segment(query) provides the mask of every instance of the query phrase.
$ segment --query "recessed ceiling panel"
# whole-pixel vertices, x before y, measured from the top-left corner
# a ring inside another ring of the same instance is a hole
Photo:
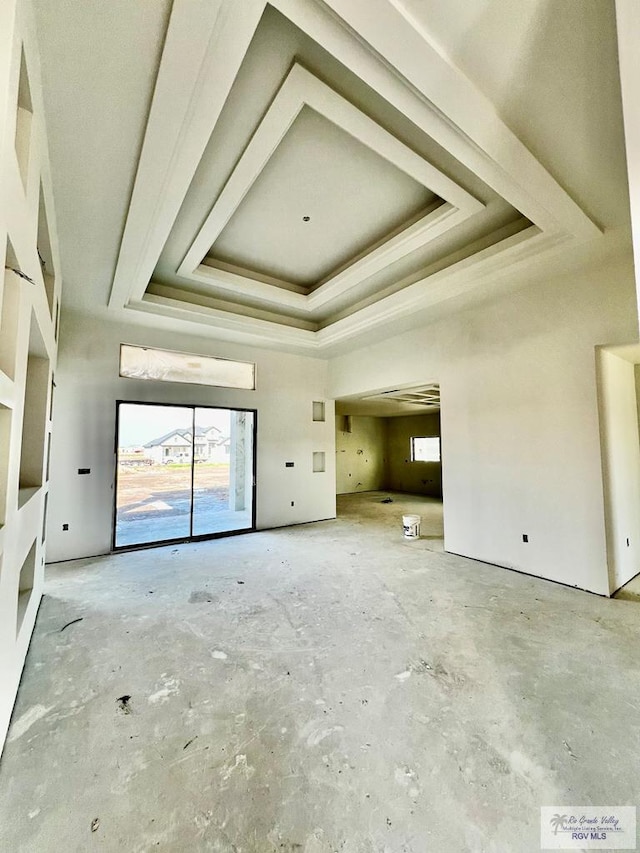
[[[393,389],[382,391],[363,397],[364,400],[370,400],[411,404],[432,410],[440,410],[440,388],[438,384],[429,384],[429,385],[410,387],[412,388]]]
[[[305,105],[209,253],[212,258],[277,278],[308,286],[315,284],[412,219],[438,199],[435,195],[345,131]]]
[[[388,325],[487,285],[567,243],[596,238],[600,229],[505,124],[494,104],[437,47],[409,0],[372,0],[372,6],[341,0],[220,0],[214,7],[204,2],[200,18],[174,5],[109,304],[226,330],[245,330],[247,337],[325,351],[374,328]],[[438,405],[412,393],[401,405]]]

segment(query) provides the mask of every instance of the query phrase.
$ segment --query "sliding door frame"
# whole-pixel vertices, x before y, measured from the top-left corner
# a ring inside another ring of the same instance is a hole
[[[186,403],[169,403],[134,400],[116,400],[114,456],[115,473],[112,518],[111,552],[123,552],[193,542],[203,541],[255,532],[257,513],[256,507],[257,491],[257,435],[258,411],[250,408]],[[189,529],[189,536],[121,546],[116,546],[117,503],[118,497],[118,455],[121,405],[137,405],[181,408],[192,410],[192,428],[191,489],[191,503]],[[253,414],[252,445],[252,490],[251,527],[235,530],[217,532],[193,536],[194,490],[195,451],[195,418],[197,409],[210,409],[249,413]]]

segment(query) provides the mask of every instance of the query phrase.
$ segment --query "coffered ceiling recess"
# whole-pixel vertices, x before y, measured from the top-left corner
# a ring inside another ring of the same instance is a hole
[[[598,228],[497,116],[494,107],[431,42],[428,33],[400,0],[194,0],[173,6],[110,299],[111,307],[148,312],[277,344],[321,352],[342,341],[475,288],[514,265],[532,263],[542,253],[571,241],[583,241],[599,234]]]
[[[438,383],[426,384],[428,385],[406,387],[402,389],[393,389],[382,391],[362,397],[363,400],[383,401],[391,403],[404,403],[420,407],[421,410],[436,411],[440,411],[440,389]]]

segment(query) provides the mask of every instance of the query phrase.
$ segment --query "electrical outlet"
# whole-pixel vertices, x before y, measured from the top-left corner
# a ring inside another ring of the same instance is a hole
[[[294,501],[291,501],[291,507],[294,507],[295,503]]]
[[[69,529],[69,524],[66,523],[62,525],[62,530],[64,531],[68,531]]]
[[[529,534],[523,534],[522,536],[522,540],[524,543],[528,543],[529,540],[528,535]]]

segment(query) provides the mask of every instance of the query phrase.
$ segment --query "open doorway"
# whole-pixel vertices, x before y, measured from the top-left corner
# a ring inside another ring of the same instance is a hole
[[[606,544],[610,595],[617,593],[618,597],[640,600],[640,350],[640,343],[626,346],[597,347],[596,351],[602,468],[604,491]]]
[[[387,389],[336,401],[336,461],[337,511],[339,516],[355,515],[365,517],[373,522],[401,527],[403,515],[420,515],[420,539],[436,550],[444,549],[444,529],[440,402],[440,389],[437,383],[401,389]]]
[[[171,542],[208,538],[255,529],[255,443],[256,413],[252,410],[124,402],[117,402],[116,478],[113,541],[114,550]]]

